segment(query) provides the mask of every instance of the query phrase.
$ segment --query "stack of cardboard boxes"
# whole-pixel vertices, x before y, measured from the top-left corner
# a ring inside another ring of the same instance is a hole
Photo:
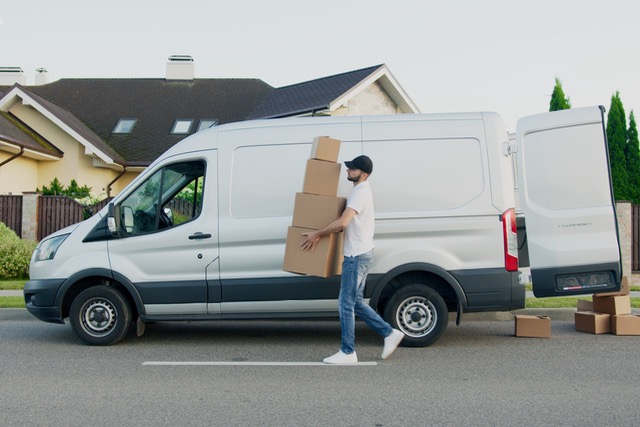
[[[611,333],[615,335],[640,335],[640,316],[632,314],[631,309],[630,295],[628,282],[626,277],[623,277],[622,284],[620,292],[605,293],[597,294],[592,297],[592,301],[583,300],[579,300],[577,310],[575,314],[575,324],[576,330],[594,334],[600,334]]]
[[[337,197],[338,186],[340,177],[341,164],[337,162],[341,141],[327,137],[318,137],[314,139],[310,158],[307,162],[302,193],[296,193],[292,223],[288,230],[286,244],[283,270],[296,273],[324,277],[341,274],[342,261],[342,233],[335,233],[326,238],[320,240],[313,251],[303,251],[300,245],[305,239],[303,233],[320,229],[339,217],[345,209],[346,199],[342,197]]]
[[[640,315],[632,315],[629,287],[627,278],[623,277],[620,291],[593,295],[592,301],[584,300],[578,300],[577,310],[574,316],[576,330],[594,334],[602,334],[611,333],[617,335],[640,335]],[[515,335],[521,337],[533,337],[546,338],[550,337],[550,320],[549,316],[515,315]]]

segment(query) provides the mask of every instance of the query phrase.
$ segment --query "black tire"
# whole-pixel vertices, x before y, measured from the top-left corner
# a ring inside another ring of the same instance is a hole
[[[417,284],[412,284],[399,288],[392,296],[384,309],[384,319],[394,327],[402,331],[406,336],[400,344],[407,347],[424,347],[432,344],[445,332],[448,322],[448,309],[442,297],[434,290],[428,286]]]
[[[74,331],[82,340],[91,345],[109,345],[117,343],[125,337],[132,324],[132,315],[130,305],[120,292],[111,287],[101,285],[89,288],[83,291],[74,299],[70,308],[70,315],[69,320]]]

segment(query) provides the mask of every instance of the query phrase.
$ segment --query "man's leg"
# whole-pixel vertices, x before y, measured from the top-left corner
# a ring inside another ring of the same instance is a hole
[[[341,351],[346,354],[352,354],[355,350],[355,314],[354,309],[356,301],[359,257],[344,257],[340,291],[339,296],[339,311],[341,327]]]
[[[379,334],[384,337],[384,346],[382,354],[382,359],[387,359],[395,350],[404,337],[404,335],[401,331],[394,329],[374,310],[370,306],[364,302],[364,291],[367,274],[373,262],[373,251],[360,256],[358,280],[358,286],[354,311],[360,318],[364,320],[366,324]]]
[[[359,256],[357,286],[354,309],[356,315],[360,318],[371,328],[381,336],[386,337],[392,333],[393,329],[377,312],[364,302],[364,292],[366,279],[369,271],[373,263],[374,256],[373,251]]]

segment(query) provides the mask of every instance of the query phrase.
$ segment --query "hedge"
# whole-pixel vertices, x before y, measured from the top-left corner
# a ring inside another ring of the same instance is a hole
[[[0,280],[27,279],[29,272],[29,266],[31,255],[36,246],[36,242],[21,239],[16,235],[14,231],[7,227],[4,223],[0,222]]]

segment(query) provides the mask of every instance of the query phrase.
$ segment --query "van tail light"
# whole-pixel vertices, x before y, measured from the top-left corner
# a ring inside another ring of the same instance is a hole
[[[518,253],[517,230],[515,209],[512,208],[505,211],[502,215],[504,249],[505,263],[505,269],[508,271],[518,271]]]

